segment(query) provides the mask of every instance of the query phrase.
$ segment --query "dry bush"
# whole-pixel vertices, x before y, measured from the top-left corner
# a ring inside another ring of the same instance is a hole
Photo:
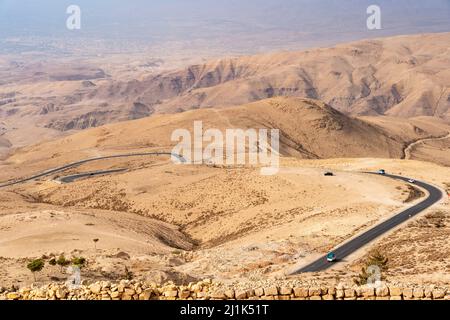
[[[388,258],[382,254],[379,250],[376,249],[370,252],[368,256],[364,262],[364,265],[359,275],[354,279],[354,283],[359,286],[366,285],[369,279],[373,274],[368,272],[369,268],[374,266],[379,268],[381,275],[381,281],[383,278],[383,273],[387,271],[388,267]]]

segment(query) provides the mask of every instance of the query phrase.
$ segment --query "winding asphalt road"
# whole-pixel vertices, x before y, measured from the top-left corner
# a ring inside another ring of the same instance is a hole
[[[55,180],[64,183],[71,183],[77,180],[87,177],[99,176],[103,175],[107,175],[115,173],[119,173],[127,171],[127,169],[111,169],[113,170],[96,171],[83,173],[72,175],[61,177]]]
[[[416,181],[414,184],[426,190],[430,194],[427,198],[421,202],[401,212],[389,219],[379,224],[367,231],[345,243],[333,250],[337,257],[337,261],[342,260],[348,256],[371,242],[380,236],[429,208],[441,200],[444,194],[441,190],[424,182]],[[317,260],[293,272],[292,274],[304,273],[305,272],[316,272],[325,270],[331,267],[334,264],[327,261],[326,256],[323,256]],[[385,177],[401,180],[407,182],[411,178],[407,178],[400,176],[386,174]]]
[[[96,161],[111,159],[124,158],[136,157],[151,156],[159,156],[168,155],[176,158],[182,163],[186,161],[182,156],[177,154],[165,152],[149,152],[147,153],[141,153],[125,154],[109,156],[99,157],[87,159],[75,162],[59,167],[51,169],[35,175],[29,177],[8,182],[0,184],[0,188],[3,188],[20,184],[38,179],[47,176],[60,172],[88,163]]]

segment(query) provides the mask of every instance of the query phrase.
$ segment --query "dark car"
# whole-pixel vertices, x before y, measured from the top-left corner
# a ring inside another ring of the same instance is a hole
[[[333,176],[335,175],[331,172],[327,172],[323,175],[326,176]]]
[[[336,260],[336,254],[332,252],[328,253],[326,257],[327,261],[331,263],[331,262],[335,262]]]

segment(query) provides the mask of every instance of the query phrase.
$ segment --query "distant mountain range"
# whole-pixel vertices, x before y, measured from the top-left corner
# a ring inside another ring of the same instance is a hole
[[[352,115],[385,115],[405,117],[424,116],[450,117],[450,33],[397,37],[357,42],[324,49],[261,55],[218,60],[180,70],[151,76],[141,81],[113,82],[92,89],[84,98],[132,104],[137,101],[154,109],[158,112],[176,112],[198,108],[231,106],[278,96],[288,96],[303,97],[321,100],[342,112]]]

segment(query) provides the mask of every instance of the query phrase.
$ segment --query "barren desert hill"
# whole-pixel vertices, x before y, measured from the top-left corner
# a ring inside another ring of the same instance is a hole
[[[67,135],[77,131],[112,123],[142,118],[160,113],[177,113],[194,109],[211,107],[218,108],[235,106],[279,96],[310,98],[320,100],[347,115],[383,115],[407,118],[422,116],[449,118],[450,96],[450,55],[449,48],[450,32],[376,39],[344,44],[329,48],[319,48],[296,52],[283,52],[221,59],[169,71],[149,72],[146,76],[139,72],[133,80],[124,80],[117,68],[103,70],[104,64],[96,66],[94,61],[50,61],[42,65],[22,62],[0,67],[0,76],[8,80],[0,85],[0,119],[2,123],[2,136],[11,147],[1,148],[0,155],[4,155],[16,148]]]
[[[129,153],[143,151],[170,151],[179,141],[172,141],[172,133],[178,129],[186,129],[192,133],[195,121],[202,121],[204,131],[210,128],[218,129],[225,133],[225,129],[280,129],[280,151],[282,155],[307,159],[375,157],[380,158],[403,158],[406,146],[410,143],[425,137],[446,135],[450,130],[449,125],[435,118],[403,119],[391,118],[381,121],[383,117],[359,119],[347,116],[320,101],[310,99],[277,97],[239,106],[222,109],[209,108],[176,114],[155,115],[147,118],[107,125],[87,130],[62,138],[19,149],[15,154],[3,161],[2,166],[11,169],[15,167],[19,176],[62,165],[77,160],[106,155]],[[6,180],[19,177],[18,175],[4,176],[2,180]]]
[[[450,49],[448,45],[450,41],[450,33],[402,36],[355,42],[330,48],[320,48],[297,52],[287,52],[223,59],[188,67],[184,69],[150,76],[142,81],[114,82],[92,89],[88,97],[102,100],[117,99],[130,102],[137,101],[154,107],[160,112],[174,112],[204,107],[231,106],[277,96],[289,96],[304,97],[322,100],[336,109],[348,114],[359,115],[386,115],[406,117],[425,116],[449,117],[450,103]]]

